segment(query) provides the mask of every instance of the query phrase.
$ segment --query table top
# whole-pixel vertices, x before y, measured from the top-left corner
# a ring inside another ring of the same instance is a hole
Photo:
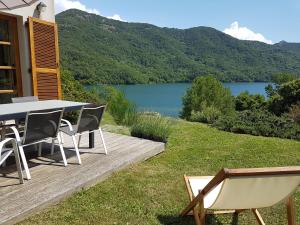
[[[46,101],[36,101],[32,102],[16,103],[4,104],[0,104],[0,121],[5,120],[17,119],[21,118],[25,118],[27,112],[41,110],[49,110],[59,108],[65,108],[65,112],[72,111],[79,109],[83,106],[89,105],[91,103],[74,102],[70,101],[56,100],[48,100]]]

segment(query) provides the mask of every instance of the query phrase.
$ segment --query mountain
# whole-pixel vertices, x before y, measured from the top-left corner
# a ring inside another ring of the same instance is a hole
[[[285,41],[281,41],[281,42],[275,44],[275,46],[281,49],[281,50],[285,50],[293,52],[299,55],[300,55],[300,43],[289,43]]]
[[[210,74],[222,81],[269,81],[272,74],[280,72],[288,72],[300,75],[300,55],[293,50],[279,45],[270,45],[259,42],[238,40],[215,29],[207,27],[198,27],[187,29],[161,28],[153,25],[141,23],[130,23],[111,20],[94,14],[90,14],[79,10],[72,9],[61,13],[56,16],[59,29],[59,38],[61,53],[62,68],[70,70],[74,74],[76,79],[80,80],[84,83],[126,84],[145,83],[188,82],[193,80],[196,76]]]

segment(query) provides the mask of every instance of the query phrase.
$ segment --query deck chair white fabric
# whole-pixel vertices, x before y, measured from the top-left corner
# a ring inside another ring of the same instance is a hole
[[[292,195],[300,184],[300,167],[281,167],[277,168],[264,168],[242,169],[223,169],[215,176],[201,176],[197,177],[193,176],[184,176],[185,181],[190,201],[189,205],[182,211],[181,216],[193,215],[197,225],[205,225],[205,218],[208,210],[213,211],[213,214],[224,213],[239,213],[247,209],[251,210],[254,214],[258,223],[261,225],[265,224],[261,216],[258,211],[259,208],[271,207],[281,202],[285,202],[287,206],[288,220],[288,225],[295,225],[295,217],[293,200]]]

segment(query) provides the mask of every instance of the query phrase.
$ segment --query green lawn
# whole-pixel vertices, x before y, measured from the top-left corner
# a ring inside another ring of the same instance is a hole
[[[165,153],[115,174],[107,180],[87,190],[81,191],[70,198],[22,222],[21,224],[91,224],[112,225],[116,224],[125,225],[159,224],[170,225],[177,224],[183,225],[194,224],[193,218],[189,217],[182,218],[177,216],[188,202],[187,196],[182,178],[183,174],[194,175],[215,175],[221,167],[235,168],[242,167],[256,167],[300,165],[300,143],[288,140],[240,135],[219,131],[202,124],[179,122],[174,127]],[[276,225],[287,224],[284,205],[279,205],[270,209],[260,210],[266,223],[270,225]],[[207,218],[210,225],[232,224],[230,215],[221,215]],[[240,214],[238,224],[243,225],[257,224],[252,214],[246,212]],[[296,207],[299,212],[300,206],[300,192],[296,193]],[[300,212],[296,220],[300,225]]]

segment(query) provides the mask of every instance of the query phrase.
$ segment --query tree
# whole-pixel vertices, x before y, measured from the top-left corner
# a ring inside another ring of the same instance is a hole
[[[240,93],[238,96],[235,97],[235,109],[238,111],[250,110],[262,108],[265,103],[265,99],[263,95],[257,94],[252,95],[247,92],[248,91]]]
[[[234,105],[233,98],[229,89],[225,88],[222,83],[217,80],[211,76],[200,76],[195,79],[192,84],[191,88],[189,88],[183,98],[183,109],[180,117],[190,120],[192,114],[202,113],[203,112],[209,112],[213,111],[215,114],[219,114],[215,112],[218,111],[222,114],[229,114],[234,112]]]
[[[277,73],[279,74],[274,74],[272,77],[272,81],[275,85],[276,86],[269,84],[265,89],[266,92],[268,97],[271,98],[277,95],[277,91],[282,84],[295,80],[299,78],[295,75],[288,73]]]
[[[79,81],[75,80],[73,75],[70,71],[66,70],[62,70],[61,73],[62,89],[63,95],[63,99],[65,100],[83,102],[87,102],[96,104],[100,104],[104,103],[104,100],[100,98],[99,94],[97,93],[93,90],[88,90],[84,88],[84,87]]]
[[[294,80],[298,78],[298,77],[292,74],[288,73],[279,73],[272,76],[272,82],[276,84],[276,85],[280,85]]]
[[[271,98],[269,102],[269,110],[274,113],[278,115],[279,115],[285,112],[288,112],[289,108],[293,106],[294,105],[299,105],[300,103],[300,79],[298,79],[279,85],[276,90],[276,95]]]

